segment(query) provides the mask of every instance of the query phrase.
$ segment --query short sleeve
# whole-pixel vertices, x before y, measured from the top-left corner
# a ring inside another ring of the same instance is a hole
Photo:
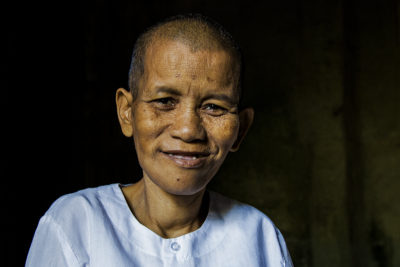
[[[70,267],[81,266],[85,266],[80,264],[75,254],[62,229],[50,216],[46,215],[41,218],[41,219],[35,233],[28,255],[25,266],[28,267],[35,267],[54,266],[61,267],[66,266]]]

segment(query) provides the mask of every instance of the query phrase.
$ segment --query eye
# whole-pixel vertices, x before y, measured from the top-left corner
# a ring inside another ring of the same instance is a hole
[[[174,100],[174,99],[169,97],[167,98],[162,98],[154,100],[154,102],[155,102],[165,105],[172,104]]]
[[[219,116],[225,114],[227,111],[227,109],[215,104],[211,103],[204,105],[202,109],[206,111],[209,114],[215,116]]]
[[[204,108],[204,109],[209,110],[218,110],[223,109],[223,108],[215,104],[206,104]]]
[[[171,97],[167,97],[165,98],[161,98],[150,101],[155,104],[157,108],[164,109],[166,110],[171,109],[175,106],[176,102],[177,101],[173,98]]]

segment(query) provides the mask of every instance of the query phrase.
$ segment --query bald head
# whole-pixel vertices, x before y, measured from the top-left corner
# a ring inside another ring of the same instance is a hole
[[[132,94],[135,98],[139,89],[140,83],[145,70],[145,65],[146,53],[148,49],[158,42],[167,40],[180,42],[188,46],[193,53],[204,50],[209,51],[226,51],[232,57],[232,73],[235,73],[235,81],[233,81],[240,97],[241,93],[240,83],[241,61],[241,55],[238,47],[229,33],[220,25],[201,15],[182,15],[170,18],[154,26],[142,34],[138,39],[135,44],[129,74],[129,86]]]

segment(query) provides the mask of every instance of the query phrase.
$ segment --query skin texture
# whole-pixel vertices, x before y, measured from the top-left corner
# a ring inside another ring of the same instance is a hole
[[[143,171],[143,178],[136,184],[123,188],[123,192],[132,211],[138,220],[147,227],[163,237],[174,237],[188,233],[199,228],[207,215],[207,205],[203,198],[206,186],[216,173],[230,151],[236,151],[252,122],[254,111],[249,108],[239,112],[237,106],[239,100],[233,77],[234,69],[230,55],[222,50],[203,50],[192,52],[190,47],[178,41],[159,40],[146,50],[145,69],[136,98],[123,88],[118,89],[116,97],[118,115],[122,130],[125,136],[133,138],[139,162]]]
[[[231,39],[229,33],[222,28],[202,16],[196,16],[189,18],[177,18],[174,20],[160,24],[149,30],[138,38],[133,53],[129,75],[129,87],[135,98],[139,87],[139,83],[144,72],[145,55],[148,47],[152,44],[154,40],[173,40],[181,42],[189,46],[192,52],[203,50],[223,50],[228,51],[236,62],[232,66],[236,67],[235,72],[235,77],[239,79],[241,68],[241,56],[233,39]]]

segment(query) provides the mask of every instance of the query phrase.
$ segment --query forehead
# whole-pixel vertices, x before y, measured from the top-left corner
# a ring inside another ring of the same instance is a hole
[[[234,86],[235,82],[234,71],[234,61],[232,57],[227,51],[219,49],[213,50],[201,50],[193,51],[190,46],[179,41],[163,40],[159,40],[154,43],[147,49],[145,57],[145,73],[144,71],[145,80],[150,81],[156,79],[163,79],[179,81],[195,80],[200,82],[204,82],[221,87]]]

